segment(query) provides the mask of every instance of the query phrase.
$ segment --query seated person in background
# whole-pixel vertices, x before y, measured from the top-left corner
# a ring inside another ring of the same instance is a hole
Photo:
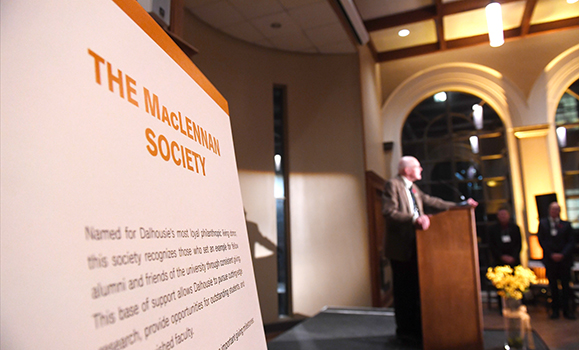
[[[507,207],[501,207],[497,213],[498,223],[492,226],[489,230],[489,245],[493,260],[493,265],[496,266],[508,265],[514,268],[515,266],[520,265],[520,254],[522,243],[520,229],[515,223],[510,221],[511,215]]]
[[[560,219],[560,205],[556,202],[552,202],[549,206],[549,217],[540,221],[537,235],[541,246],[543,250],[543,260],[546,270],[546,275],[549,281],[549,287],[552,297],[551,308],[552,310],[551,319],[555,319],[559,318],[559,310],[563,311],[564,317],[568,319],[575,319],[574,310],[572,310],[570,304],[572,296],[570,287],[571,273],[571,267],[573,263],[573,252],[575,245],[574,231],[570,223]],[[559,292],[558,283],[559,281],[562,287],[561,293]]]

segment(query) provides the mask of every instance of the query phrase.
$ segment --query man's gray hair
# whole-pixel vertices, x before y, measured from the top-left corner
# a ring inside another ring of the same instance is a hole
[[[415,157],[411,156],[403,156],[400,160],[398,166],[398,172],[399,174],[403,174],[404,169],[407,167],[411,166],[414,161],[418,161],[417,160]]]

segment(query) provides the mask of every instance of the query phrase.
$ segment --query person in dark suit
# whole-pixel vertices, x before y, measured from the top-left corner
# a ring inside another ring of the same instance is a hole
[[[493,260],[493,265],[495,266],[508,265],[514,268],[515,266],[520,265],[520,255],[522,244],[520,229],[517,224],[510,221],[510,211],[505,207],[501,207],[497,213],[497,223],[489,228],[489,245]]]
[[[570,269],[573,263],[573,252],[575,245],[574,231],[569,221],[560,220],[560,205],[556,202],[552,202],[549,206],[549,217],[540,221],[537,235],[541,246],[543,250],[543,260],[546,270],[546,275],[549,281],[549,287],[552,295],[551,310],[551,318],[555,319],[559,318],[559,312],[563,311],[564,318],[575,319],[574,310],[572,310],[570,304],[572,296],[570,285],[571,274]],[[560,282],[562,289],[560,293],[558,286],[558,282]]]
[[[399,162],[398,175],[386,182],[383,195],[383,204],[382,211],[386,224],[385,249],[385,256],[390,259],[393,275],[393,285],[395,317],[397,327],[396,334],[401,340],[422,343],[422,335],[419,284],[415,229],[427,230],[430,225],[430,217],[424,214],[424,206],[439,211],[444,211],[459,204],[447,201],[425,194],[413,183],[421,179],[422,168],[418,160],[411,156],[403,156]],[[470,197],[466,203],[472,206],[479,204]]]
[[[497,223],[489,228],[489,246],[492,257],[492,266],[499,266],[508,265],[513,268],[516,266],[521,264],[520,259],[520,254],[522,243],[520,229],[517,224],[510,221],[510,213],[507,207],[501,207],[497,213]],[[502,298],[498,297],[498,308],[500,313],[502,314]]]

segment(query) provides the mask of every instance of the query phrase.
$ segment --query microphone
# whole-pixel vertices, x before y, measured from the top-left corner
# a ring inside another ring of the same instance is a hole
[[[459,203],[462,205],[466,205],[466,197],[456,188],[444,182],[440,181],[436,183],[439,184],[440,184],[450,189],[455,193],[459,195],[460,200],[464,202]]]

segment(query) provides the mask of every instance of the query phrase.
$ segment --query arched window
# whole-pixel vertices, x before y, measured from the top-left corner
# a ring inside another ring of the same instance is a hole
[[[565,201],[566,203],[568,220],[571,221],[574,228],[579,228],[579,79],[568,88],[562,97],[558,105],[555,119],[563,177]]]
[[[424,100],[413,109],[406,120],[402,132],[402,150],[404,155],[412,155],[419,159],[424,169],[423,178],[418,184],[427,193],[444,199],[459,202],[462,196],[475,198],[480,203],[476,210],[477,234],[479,235],[481,266],[488,266],[485,260],[488,256],[484,251],[487,246],[487,227],[496,221],[496,214],[499,208],[506,205],[512,208],[512,196],[509,161],[506,139],[505,128],[500,118],[494,110],[480,98],[467,93],[447,91],[439,93]]]

